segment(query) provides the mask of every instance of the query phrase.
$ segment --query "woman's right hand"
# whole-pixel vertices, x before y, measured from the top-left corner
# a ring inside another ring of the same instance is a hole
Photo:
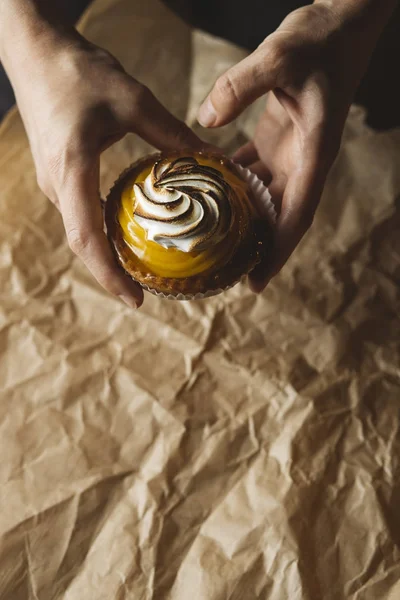
[[[199,148],[204,145],[186,125],[175,118],[162,106],[149,90],[127,74],[115,58],[105,51],[89,43],[72,30],[66,33],[44,24],[35,33],[14,41],[12,54],[5,50],[5,65],[16,94],[18,104],[28,135],[35,164],[39,186],[61,212],[70,247],[82,260],[100,284],[109,292],[119,297],[131,307],[139,307],[143,300],[143,290],[118,268],[103,229],[103,219],[99,190],[99,166],[101,152],[131,131],[159,149]]]

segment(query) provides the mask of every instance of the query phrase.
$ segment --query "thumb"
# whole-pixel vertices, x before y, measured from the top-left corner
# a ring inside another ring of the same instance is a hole
[[[227,124],[237,117],[243,110],[261,96],[276,87],[277,76],[283,59],[282,53],[277,51],[276,45],[264,43],[257,50],[219,77],[210,93],[200,108],[198,115],[198,121],[204,127],[217,127]]]
[[[115,113],[118,121],[124,131],[135,133],[151,145],[163,151],[187,149],[201,150],[209,146],[200,139],[186,124],[174,116],[163,106],[149,89],[132,78],[127,78],[125,87],[120,95]]]

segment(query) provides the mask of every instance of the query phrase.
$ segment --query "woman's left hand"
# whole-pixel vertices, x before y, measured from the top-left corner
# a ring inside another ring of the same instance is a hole
[[[338,152],[345,122],[354,94],[365,71],[379,35],[395,4],[394,0],[347,0],[321,1],[294,11],[283,22],[277,31],[271,35],[248,57],[220,77],[199,111],[199,122],[206,127],[219,127],[230,122],[259,97],[269,92],[266,108],[260,120],[253,140],[239,150],[233,158],[258,174],[268,186],[279,214],[276,230],[274,250],[267,264],[259,264],[250,277],[250,285],[254,291],[261,291],[286,262],[312,223],[329,170]]]

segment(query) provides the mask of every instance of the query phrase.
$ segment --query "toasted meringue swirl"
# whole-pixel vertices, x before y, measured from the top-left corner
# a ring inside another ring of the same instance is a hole
[[[143,182],[134,185],[135,201],[135,217],[140,226],[146,231],[147,238],[166,248],[173,247],[184,252],[202,251],[207,247],[221,241],[228,234],[232,220],[232,210],[228,186],[221,172],[209,166],[201,165],[195,158],[185,157],[171,161],[167,159],[157,161],[152,170]]]

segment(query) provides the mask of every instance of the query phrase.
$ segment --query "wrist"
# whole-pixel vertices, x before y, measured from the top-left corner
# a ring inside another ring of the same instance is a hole
[[[340,24],[354,29],[358,32],[378,37],[387,23],[398,4],[398,0],[314,0],[314,4],[323,4],[330,8]]]
[[[40,31],[44,25],[36,2],[32,0],[25,1],[21,0],[3,0],[0,5],[0,57],[3,62],[8,62],[14,53],[14,47],[19,48],[24,40],[32,36]]]
[[[0,59],[12,81],[15,72],[41,59],[45,56],[50,56],[55,41],[73,29],[67,28],[61,23],[57,22],[57,18],[54,13],[54,3],[50,0],[0,0]]]
[[[330,64],[330,70],[336,72],[336,79],[341,82],[353,94],[368,67],[369,62],[379,39],[398,3],[398,0],[314,0],[314,5],[322,5],[331,12],[333,27],[331,39],[333,43],[331,47],[333,53],[329,56]],[[340,66],[340,70],[332,68],[332,65]]]

